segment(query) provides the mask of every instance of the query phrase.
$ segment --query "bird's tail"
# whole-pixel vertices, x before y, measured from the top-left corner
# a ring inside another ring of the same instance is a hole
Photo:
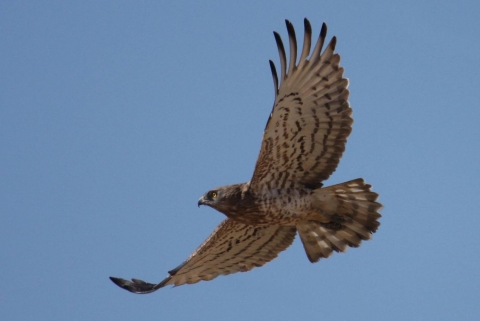
[[[325,222],[309,221],[297,225],[297,229],[299,233],[307,255],[311,262],[316,262],[323,257],[328,258],[333,251],[339,252],[343,252],[347,250],[348,246],[354,247],[358,247],[362,240],[369,240],[380,224],[378,220],[381,216],[379,212],[383,206],[377,202],[378,195],[370,190],[371,185],[365,183],[363,179],[356,179],[344,183],[318,189],[314,191],[314,205],[325,218]]]

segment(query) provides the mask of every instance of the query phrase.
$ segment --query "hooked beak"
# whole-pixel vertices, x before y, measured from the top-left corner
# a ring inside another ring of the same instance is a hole
[[[203,195],[198,201],[198,207],[200,207],[200,205],[205,205],[205,201]]]

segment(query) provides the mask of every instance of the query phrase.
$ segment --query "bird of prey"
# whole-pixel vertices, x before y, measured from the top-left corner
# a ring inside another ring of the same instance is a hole
[[[275,64],[270,60],[275,92],[275,101],[264,131],[260,152],[251,180],[245,183],[224,186],[210,190],[199,199],[198,206],[205,205],[220,211],[227,217],[213,232],[181,265],[170,271],[168,276],[158,284],[151,284],[138,279],[126,280],[113,277],[109,278],[118,286],[133,293],[150,293],[168,285],[177,286],[211,280],[218,276],[247,271],[263,265],[277,257],[278,253],[289,247],[298,232],[308,258],[312,263],[328,257],[334,252],[345,252],[348,247],[358,247],[362,240],[369,240],[379,225],[381,204],[377,202],[378,194],[371,191],[371,185],[365,183],[362,178],[327,187],[322,184],[335,170],[344,151],[347,138],[351,132],[352,112],[349,103],[348,79],[343,77],[344,69],[339,66],[340,56],[335,52],[336,36],[331,39],[322,53],[328,27],[323,23],[318,39],[312,52],[312,29],[309,21],[305,18],[303,47],[297,65],[297,41],[293,25],[286,19],[289,41],[290,55],[288,63],[283,43],[279,34],[274,32],[280,58],[280,78],[278,78]]]

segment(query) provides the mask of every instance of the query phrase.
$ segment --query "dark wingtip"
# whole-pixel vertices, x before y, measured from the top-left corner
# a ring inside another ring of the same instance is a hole
[[[293,25],[290,21],[286,19],[285,21],[286,25],[288,31],[290,32],[291,29],[294,29]]]
[[[278,88],[278,78],[276,68],[274,62],[271,60],[269,60],[269,64],[271,69],[272,76],[274,80],[275,92],[275,94],[277,94]]]
[[[327,24],[324,22],[323,22],[320,34],[322,38],[325,38],[327,33]]]
[[[333,49],[334,51],[336,46],[337,40],[336,36],[335,35],[331,40],[329,45],[333,52]]]
[[[111,281],[117,285],[118,286],[122,288],[132,292],[129,288],[130,288],[129,284],[133,284],[131,282],[120,278],[113,277],[109,277]]]
[[[276,44],[281,43],[282,43],[283,46],[283,43],[281,39],[281,36],[275,31],[273,32],[276,42],[278,43]]]
[[[272,74],[274,70],[276,74],[276,68],[274,62],[271,60],[269,60],[269,64],[272,72]]]
[[[310,34],[312,33],[312,30],[311,25],[308,19],[306,18],[304,18],[304,25],[305,33]]]
[[[133,282],[125,280],[120,278],[110,277],[110,280],[118,286],[124,289],[133,293],[142,294],[150,293],[156,291],[157,289],[156,284],[152,284],[136,279],[132,279]]]
[[[116,285],[121,287],[122,281],[125,281],[122,279],[113,277],[109,277],[112,282],[116,284]]]

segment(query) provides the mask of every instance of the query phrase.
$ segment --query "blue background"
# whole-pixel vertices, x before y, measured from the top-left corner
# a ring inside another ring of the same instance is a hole
[[[243,1],[239,2],[201,1],[1,1],[0,10],[0,309],[2,320],[451,320],[479,320],[480,189],[479,104],[480,9],[477,1],[382,1]],[[286,39],[285,19],[291,20],[303,40],[303,17],[309,17],[316,37],[324,20],[329,26],[328,38],[338,36],[338,47],[350,86],[355,123],[342,161],[327,185],[362,177],[374,186],[385,206],[380,228],[371,242],[311,265],[298,239],[274,261],[259,269],[141,296],[123,291],[110,282],[107,276],[134,277],[157,283],[194,250],[224,217],[210,208],[197,209],[197,198],[213,187],[250,180],[258,153],[262,134],[274,98],[268,59],[279,60],[272,30],[278,31]]]

